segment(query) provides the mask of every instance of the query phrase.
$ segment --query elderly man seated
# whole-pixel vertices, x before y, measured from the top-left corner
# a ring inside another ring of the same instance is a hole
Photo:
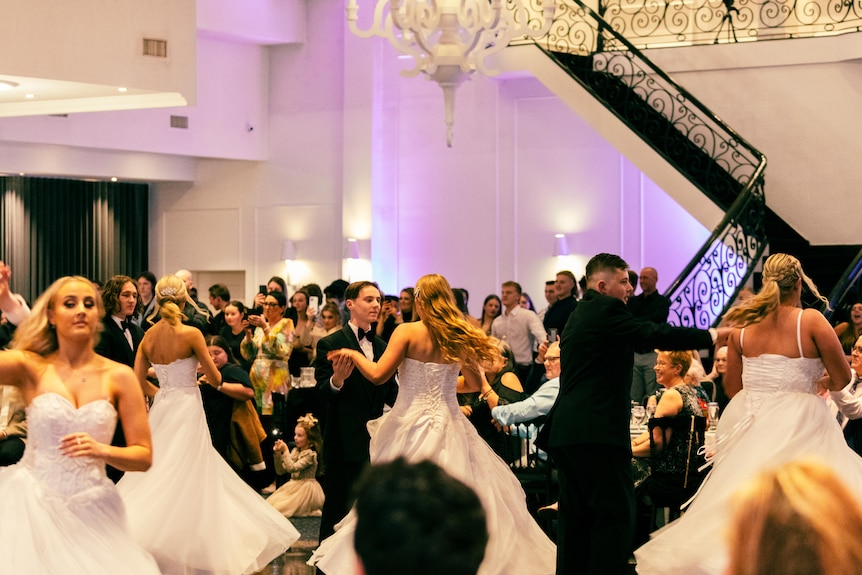
[[[560,360],[560,351],[559,342],[552,342],[542,356],[542,346],[539,359],[543,361],[548,380],[543,384],[529,397],[521,401],[495,407],[491,413],[494,421],[500,428],[530,421],[547,414],[555,402],[559,392]]]

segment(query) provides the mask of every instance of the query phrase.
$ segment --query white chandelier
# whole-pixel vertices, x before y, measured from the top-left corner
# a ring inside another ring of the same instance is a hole
[[[452,147],[452,128],[454,121],[454,91],[474,70],[490,77],[500,72],[485,68],[485,58],[505,48],[513,39],[525,37],[535,39],[544,36],[550,28],[555,10],[555,0],[538,0],[542,8],[541,18],[533,18],[533,11],[524,3],[530,0],[377,0],[372,27],[366,31],[357,28],[358,0],[348,0],[347,19],[351,32],[362,38],[377,36],[385,38],[400,52],[413,57],[416,66],[401,73],[405,76],[414,76],[421,72],[439,84],[444,94],[448,146]]]

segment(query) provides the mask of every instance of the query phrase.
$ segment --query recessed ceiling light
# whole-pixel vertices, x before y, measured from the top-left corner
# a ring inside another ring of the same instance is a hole
[[[111,182],[117,182],[118,180],[118,178],[116,177],[111,177]]]
[[[0,91],[3,91],[12,89],[18,86],[18,83],[6,80],[1,80],[0,78]]]
[[[29,99],[33,99],[35,97],[34,94],[33,94],[27,93],[29,94],[25,94],[25,98]]]
[[[119,87],[118,90],[120,92],[126,92],[127,90],[127,88],[123,87]]]

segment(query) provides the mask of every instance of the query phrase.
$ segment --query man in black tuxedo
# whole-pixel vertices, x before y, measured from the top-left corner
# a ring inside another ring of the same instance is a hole
[[[132,322],[132,317],[141,311],[141,305],[135,280],[128,276],[118,275],[107,281],[102,291],[102,297],[105,309],[105,316],[103,320],[103,327],[95,350],[97,354],[134,368],[135,356],[144,333],[142,328]],[[112,445],[125,447],[125,440],[119,420],[112,441]],[[123,472],[107,465],[107,476],[116,483],[123,476]]]
[[[631,293],[626,262],[616,255],[598,254],[586,266],[587,292],[567,322],[561,341],[561,385],[559,394],[536,444],[551,453],[560,473],[560,497],[558,522],[557,575],[626,573],[634,534],[635,506],[633,478],[631,473],[630,404],[629,394],[632,376],[634,347],[646,347],[667,350],[704,348],[712,346],[719,332],[674,327],[635,318],[624,304]],[[727,327],[720,336],[726,337]]]
[[[320,531],[320,540],[334,533],[334,525],[346,515],[352,505],[351,492],[361,473],[368,464],[370,438],[366,426],[367,422],[382,415],[384,403],[392,405],[398,392],[394,377],[382,385],[376,386],[355,370],[350,359],[342,356],[331,361],[327,356],[330,351],[345,348],[358,350],[374,361],[379,359],[386,347],[385,341],[375,335],[374,324],[377,320],[381,305],[381,293],[375,283],[365,281],[351,283],[345,291],[346,306],[350,313],[350,321],[340,330],[318,341],[315,369],[315,375],[324,413],[321,422],[323,429],[323,457],[325,472],[325,500],[322,512]]]

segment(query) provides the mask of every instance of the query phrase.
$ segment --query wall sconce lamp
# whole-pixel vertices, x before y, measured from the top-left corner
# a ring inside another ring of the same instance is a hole
[[[568,256],[570,255],[568,243],[567,238],[565,234],[556,234],[555,237],[554,253],[553,255],[557,257]]]
[[[285,277],[287,285],[292,285],[291,278],[291,262],[296,259],[296,249],[294,241],[290,240],[283,241],[281,257],[285,265]]]
[[[348,238],[345,245],[345,259],[356,260],[360,259],[360,254],[359,243],[357,239],[353,238]]]

